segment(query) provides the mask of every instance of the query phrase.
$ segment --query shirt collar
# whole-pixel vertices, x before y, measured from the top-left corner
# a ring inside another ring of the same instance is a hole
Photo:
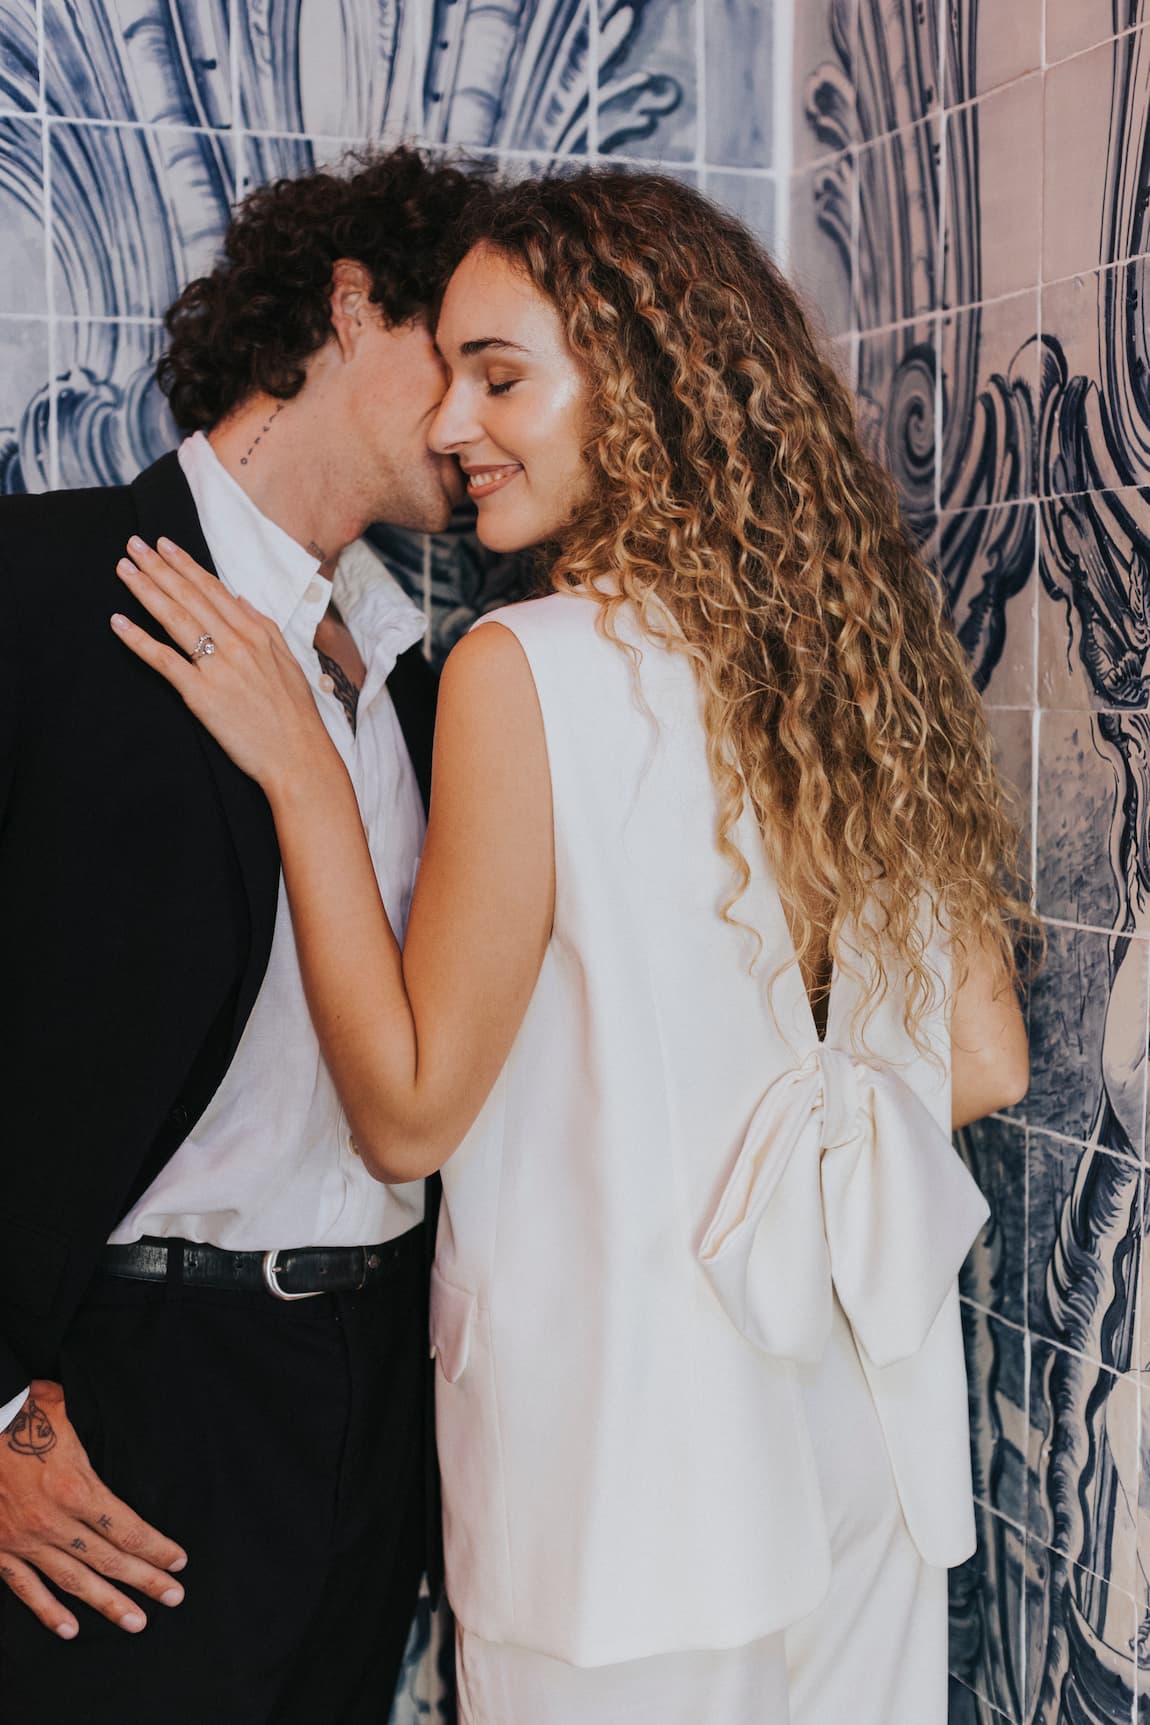
[[[196,432],[179,447],[178,459],[193,496],[201,526],[221,580],[229,592],[243,596],[285,631],[318,575],[319,561],[259,510],[218,459],[203,432]]]

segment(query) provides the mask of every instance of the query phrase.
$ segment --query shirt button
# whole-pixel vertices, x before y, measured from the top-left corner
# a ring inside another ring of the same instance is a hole
[[[329,674],[325,673],[319,677],[319,686],[322,691],[328,694],[333,693],[335,688],[334,680]]]
[[[305,598],[307,602],[312,603],[318,602],[323,596],[324,592],[324,583],[318,578],[312,580],[305,592]]]
[[[352,1154],[358,1157],[360,1154],[358,1143],[354,1136],[349,1134],[348,1143],[348,1147]]]

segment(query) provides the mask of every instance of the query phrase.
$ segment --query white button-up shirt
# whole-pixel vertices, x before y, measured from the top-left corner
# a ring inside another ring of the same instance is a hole
[[[192,1132],[111,1236],[117,1244],[151,1236],[173,1236],[241,1251],[312,1245],[361,1245],[386,1241],[418,1223],[423,1215],[423,1183],[387,1186],[370,1177],[359,1158],[308,1012],[282,878],[269,967],[232,1063],[220,1087]],[[398,656],[424,634],[425,618],[362,540],[343,551],[329,587],[315,558],[260,512],[218,460],[205,436],[196,433],[178,452],[220,580],[232,594],[241,594],[276,622],[313,688],[322,717],[353,781],[385,907],[397,938],[402,939],[424,833],[424,818],[418,786],[386,682]],[[313,648],[315,631],[333,597],[366,665],[355,735]]]

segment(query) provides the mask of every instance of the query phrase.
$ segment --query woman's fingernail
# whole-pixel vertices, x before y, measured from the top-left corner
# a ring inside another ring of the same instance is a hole
[[[165,1590],[160,1597],[160,1602],[169,1608],[179,1605],[184,1597],[183,1590],[176,1587]]]
[[[126,576],[134,575],[138,572],[136,565],[126,558],[121,558],[117,564],[117,573]]]
[[[78,1625],[72,1621],[64,1621],[57,1626],[56,1631],[57,1635],[64,1639],[74,1639],[78,1633]]]
[[[129,620],[121,614],[113,614],[111,618],[111,625],[114,631],[124,634],[128,632],[131,626]]]
[[[168,553],[179,549],[171,540],[166,537],[160,537],[157,541],[157,549],[165,553]]]
[[[147,549],[145,542],[137,535],[133,535],[128,542],[128,548],[133,551],[143,551]]]
[[[122,1628],[133,1633],[138,1632],[146,1626],[146,1619],[142,1613],[136,1612],[128,1612],[123,1615],[119,1621]]]

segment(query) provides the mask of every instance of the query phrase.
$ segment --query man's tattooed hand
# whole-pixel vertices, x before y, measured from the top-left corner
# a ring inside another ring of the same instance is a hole
[[[25,1404],[6,1430],[9,1449],[20,1454],[34,1456],[42,1462],[57,1444],[57,1436],[47,1412],[42,1409],[30,1393]]]

